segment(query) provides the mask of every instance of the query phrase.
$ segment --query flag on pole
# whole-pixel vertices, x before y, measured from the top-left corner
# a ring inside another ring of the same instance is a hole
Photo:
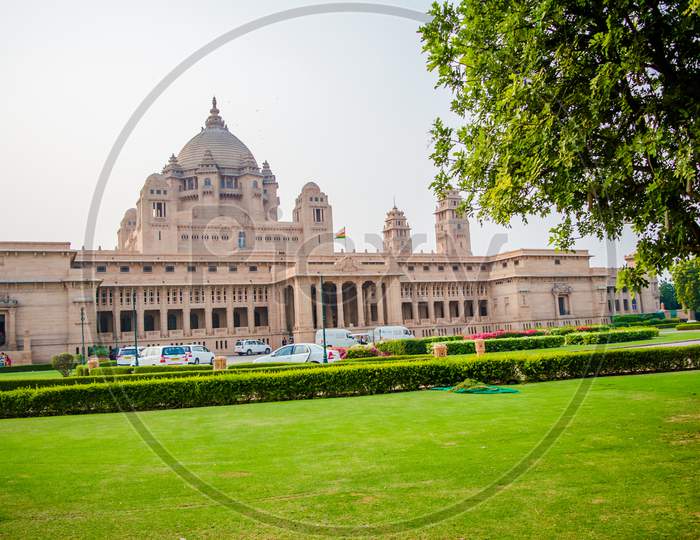
[[[345,239],[346,237],[346,229],[347,228],[343,227],[335,234],[335,239]]]

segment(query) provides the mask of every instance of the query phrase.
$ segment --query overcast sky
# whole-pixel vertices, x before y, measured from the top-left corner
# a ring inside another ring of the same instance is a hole
[[[415,250],[434,250],[433,216],[434,198],[427,188],[435,171],[429,159],[431,122],[436,116],[449,114],[449,94],[434,89],[435,76],[426,71],[415,21],[368,14],[332,14],[287,21],[254,32],[214,51],[173,83],[142,119],[117,160],[100,208],[94,244],[113,249],[120,220],[125,210],[134,205],[147,174],[160,171],[167,160],[201,129],[215,94],[228,128],[247,144],[260,163],[267,158],[279,182],[283,220],[290,220],[293,203],[304,182],[315,180],[328,195],[334,209],[334,229],[346,226],[350,238],[362,250],[366,236],[380,234],[386,212],[395,201],[405,212],[414,233],[428,236]],[[83,242],[89,205],[100,170],[117,136],[133,111],[164,75],[188,55],[218,35],[258,17],[313,2],[277,1],[125,1],[106,3],[82,1],[23,1],[3,2],[0,23],[0,156],[3,164],[1,240],[68,241],[78,248]],[[532,220],[526,228],[516,222],[510,230],[472,223],[473,254],[485,254],[494,235],[505,231],[509,240],[500,250],[547,247],[547,230],[552,221]],[[595,266],[613,264],[603,243],[585,238],[576,247],[592,251]],[[629,233],[614,251],[618,264],[634,247],[634,237]],[[392,4],[427,11],[429,1],[407,0]]]

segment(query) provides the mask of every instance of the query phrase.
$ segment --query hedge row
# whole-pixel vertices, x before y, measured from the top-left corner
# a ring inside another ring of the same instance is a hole
[[[700,323],[683,323],[675,326],[676,329],[679,330],[683,331],[688,330],[700,330]]]
[[[551,348],[563,346],[565,341],[564,336],[535,336],[537,337],[513,338],[503,338],[499,339],[485,340],[485,346],[486,352],[499,352],[538,349]],[[445,342],[448,355],[471,354],[475,354],[475,345],[474,341],[464,341],[456,342]]]
[[[74,376],[46,379],[29,378],[31,379],[10,379],[4,380],[0,379],[0,392],[12,390],[19,388],[34,388],[55,386],[85,385],[89,384],[111,382],[120,382],[136,380],[162,378],[175,378],[199,376],[211,376],[212,372],[192,371],[184,371],[180,372],[160,372],[154,373],[132,374],[99,375],[89,376]],[[222,371],[213,374],[226,373]]]
[[[662,312],[652,312],[654,313],[637,314],[615,315],[612,316],[612,323],[626,323],[639,322],[651,320],[661,320],[665,319],[665,314]]]
[[[486,352],[492,352],[557,347],[565,344],[562,336],[536,336],[532,337],[506,338],[485,339]],[[432,344],[439,341],[429,337],[430,341],[418,339],[391,340],[377,344],[377,348],[394,356],[413,355],[424,355],[432,352]],[[441,339],[448,347],[448,355],[455,354],[471,354],[475,352],[474,341],[468,340]]]
[[[39,364],[17,365],[13,365],[9,367],[0,367],[0,373],[26,372],[35,371],[49,371],[54,369],[51,363],[46,364]]]
[[[0,417],[19,417],[161,409],[237,404],[258,401],[271,401],[374,394],[422,389],[426,387],[451,385],[469,378],[495,384],[522,381],[539,381],[572,378],[594,375],[609,375],[700,368],[700,346],[607,351],[603,354],[587,352],[569,353],[544,353],[536,357],[522,358],[494,358],[482,357],[471,360],[436,360],[421,362],[395,362],[383,364],[363,364],[269,373],[224,374],[217,376],[204,376],[179,379],[154,379],[117,383],[64,386],[30,389],[26,388],[0,393]]]
[[[607,332],[589,333],[583,332],[570,334],[566,335],[566,344],[569,345],[614,343],[632,341],[651,339],[658,336],[659,332],[658,328],[644,328],[636,327],[636,328],[616,330]]]

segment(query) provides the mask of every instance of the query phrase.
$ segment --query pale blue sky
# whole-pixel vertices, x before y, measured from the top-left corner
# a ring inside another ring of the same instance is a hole
[[[328,195],[334,208],[335,229],[346,226],[349,235],[361,249],[366,234],[379,234],[394,197],[409,219],[414,234],[427,233],[428,242],[415,248],[433,250],[433,195],[426,189],[434,172],[430,159],[429,128],[434,117],[449,112],[449,94],[433,89],[435,77],[425,69],[415,22],[370,14],[334,14],[278,23],[228,44],[200,62],[175,82],[146,114],[122,152],[107,187],[97,226],[96,243],[108,248],[115,246],[117,226],[126,208],[133,206],[147,174],[158,171],[203,125],[213,93],[231,130],[248,145],[260,163],[267,158],[279,181],[283,219],[290,219],[293,202],[304,182],[315,180]],[[258,17],[311,2],[275,1],[172,1],[101,3],[82,1],[44,2],[4,1],[0,26],[0,150],[4,171],[2,183],[3,221],[1,240],[71,241],[78,248],[82,243],[90,199],[104,160],[128,117],[157,82],[186,56],[220,34]],[[547,223],[533,219],[527,228],[517,225],[506,231],[509,241],[502,249],[547,247]],[[472,224],[473,253],[484,254],[493,235],[504,230],[498,226]],[[581,240],[577,247],[591,250],[596,265],[612,264],[603,245],[594,240]],[[617,260],[634,249],[634,237],[628,233],[616,251]],[[426,11],[430,2],[406,0],[391,4]]]

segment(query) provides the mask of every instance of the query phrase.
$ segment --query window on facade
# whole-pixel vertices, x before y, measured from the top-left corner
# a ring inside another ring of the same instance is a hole
[[[207,187],[211,187],[211,179],[209,178],[205,178],[204,181],[204,186]]]
[[[129,271],[129,267],[127,266],[120,266],[120,272],[123,273],[128,273]]]
[[[233,265],[229,265],[228,269],[230,273],[231,272],[237,272],[237,266]]]
[[[430,266],[426,265],[423,266],[423,271],[430,271]]]
[[[503,268],[507,268],[507,262],[502,262],[502,266]]]
[[[558,299],[558,303],[559,315],[567,315],[569,314],[568,303],[568,298],[565,296],[559,296]]]
[[[107,271],[107,267],[103,265],[99,265],[96,267],[96,271],[99,273],[104,273]]]
[[[467,271],[470,271],[474,268],[470,265],[467,266]]]
[[[175,271],[175,267],[172,265],[166,265],[165,268],[165,272],[167,273],[171,273]]]
[[[459,270],[459,266],[457,265],[452,265],[452,271],[457,271]]]
[[[249,266],[249,271],[252,272],[257,272],[258,269],[257,266]]]
[[[209,266],[208,267],[208,272],[216,272],[218,267],[211,265]]]
[[[166,206],[164,202],[152,202],[152,213],[153,217],[160,218],[166,218]]]
[[[238,247],[242,249],[246,247],[246,235],[244,231],[240,231],[238,234]]]
[[[323,209],[319,208],[314,208],[313,211],[314,221],[318,223],[319,222],[323,222]]]
[[[627,298],[623,299],[623,307],[624,311],[629,311],[629,303]]]
[[[482,316],[488,316],[488,301],[486,300],[479,300],[479,315]]]
[[[554,262],[555,265],[560,265],[561,263],[560,259],[555,259]]]
[[[438,271],[442,272],[443,270],[444,272],[444,266],[439,265],[438,267]]]
[[[146,273],[151,273],[152,271],[152,266],[150,265],[144,265],[143,268],[143,272]]]
[[[513,264],[515,265],[513,266],[518,266],[519,264],[519,260],[515,260]]]
[[[196,266],[194,265],[187,265],[187,271],[190,272],[196,272]]]

